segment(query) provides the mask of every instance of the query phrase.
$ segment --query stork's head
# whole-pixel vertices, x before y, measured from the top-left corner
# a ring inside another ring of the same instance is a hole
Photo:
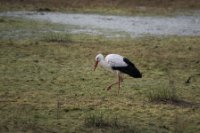
[[[95,58],[95,59],[94,72],[96,68],[97,67],[99,62],[104,59],[104,56],[102,54],[98,54]]]

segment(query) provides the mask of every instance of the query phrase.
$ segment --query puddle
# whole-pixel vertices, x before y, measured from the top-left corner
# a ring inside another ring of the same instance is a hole
[[[183,36],[200,36],[200,15],[196,14],[188,16],[163,17],[155,16],[121,16],[103,15],[85,14],[69,13],[47,12],[1,12],[0,16],[6,16],[24,18],[41,21],[47,21],[52,23],[77,26],[80,28],[71,29],[66,32],[74,34],[80,33],[95,34],[117,37],[121,34],[125,33],[133,37],[141,36],[145,35],[162,36],[174,35]]]

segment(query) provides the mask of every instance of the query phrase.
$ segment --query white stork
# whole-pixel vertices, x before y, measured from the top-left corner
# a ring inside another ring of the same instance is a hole
[[[99,63],[103,68],[116,72],[118,79],[117,77],[117,82],[116,82],[112,84],[107,87],[107,90],[110,90],[113,85],[118,84],[118,93],[119,95],[120,84],[123,80],[122,75],[122,73],[128,74],[130,76],[136,78],[141,78],[142,76],[142,75],[138,69],[137,69],[133,63],[126,58],[120,55],[116,54],[110,54],[105,57],[101,54],[98,54],[95,59],[94,72],[96,68]]]

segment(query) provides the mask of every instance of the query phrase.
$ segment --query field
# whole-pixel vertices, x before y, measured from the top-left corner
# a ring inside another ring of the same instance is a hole
[[[1,0],[0,3],[0,11],[4,11],[6,10],[10,11],[23,10],[27,10],[48,11],[64,11],[71,12],[98,13],[107,14],[128,15],[173,15],[179,13],[183,14],[187,14],[194,10],[198,10],[200,8],[200,4],[199,0],[145,0],[109,0],[110,1],[104,0],[91,0],[93,1],[87,0],[41,0]]]
[[[192,133],[200,131],[200,111],[199,107],[200,101],[200,71],[199,67],[200,63],[199,56],[200,58],[200,37],[180,37],[176,36],[162,37],[153,37],[149,36],[138,38],[105,38],[101,36],[96,36],[81,34],[75,35],[51,33],[47,33],[33,38],[25,38],[18,36],[15,38],[1,38],[0,45],[0,114],[1,118],[0,123],[0,132],[105,132],[160,132]],[[138,68],[143,72],[143,79],[134,79],[126,76],[119,94],[117,96],[117,87],[113,87],[110,91],[103,90],[111,83],[115,81],[115,75],[100,68],[93,72],[94,58],[99,51],[104,54],[113,53],[119,53],[125,56],[134,62]],[[1,32],[11,29],[31,29],[55,27],[59,25],[48,24],[41,22],[35,22],[13,18],[1,17]]]

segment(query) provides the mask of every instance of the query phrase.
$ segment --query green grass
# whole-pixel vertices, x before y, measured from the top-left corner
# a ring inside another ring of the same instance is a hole
[[[140,132],[145,133],[164,132],[183,132],[192,133],[200,131],[200,111],[199,107],[200,101],[200,91],[199,76],[200,70],[199,66],[200,48],[200,36],[192,37],[187,36],[183,37],[174,36],[164,37],[153,37],[109,39],[99,36],[91,36],[82,34],[65,36],[61,34],[52,34],[48,32],[36,39],[32,38],[27,39],[23,38],[16,39],[6,38],[0,40],[0,125],[0,132],[60,132],[126,132]],[[134,79],[126,76],[119,94],[117,96],[117,87],[113,87],[110,91],[102,90],[116,80],[116,75],[99,68],[95,72],[93,71],[94,59],[98,51],[104,54],[113,53],[118,53],[125,56],[135,63],[138,68],[143,72],[143,79]],[[163,88],[167,91],[173,88],[177,89],[175,93],[179,101],[178,103],[168,102],[160,102],[165,96],[161,95],[155,103],[149,100],[148,94],[153,91],[158,95]],[[0,23],[5,25],[1,27],[2,31],[12,23],[12,28],[18,28],[19,25],[24,28],[29,25],[32,29],[44,26],[43,23],[35,23],[31,25],[29,21],[25,21],[23,25],[17,20],[13,19],[12,21],[5,19]],[[189,77],[191,77],[190,82],[186,83]],[[98,125],[104,125],[99,127]]]
[[[58,33],[50,32],[49,34],[45,35],[44,40],[44,41],[49,42],[66,43],[64,44],[71,42],[71,35],[69,34]]]
[[[123,133],[123,132],[130,133],[128,132],[133,133],[141,132],[133,125],[128,125],[124,123],[120,123],[118,118],[116,117],[113,118],[108,115],[105,115],[101,112],[93,112],[95,113],[91,113],[87,115],[86,114],[85,121],[85,126],[89,128],[93,128],[100,129],[103,131],[101,132],[105,132],[109,130],[111,131],[109,132],[116,132]]]

